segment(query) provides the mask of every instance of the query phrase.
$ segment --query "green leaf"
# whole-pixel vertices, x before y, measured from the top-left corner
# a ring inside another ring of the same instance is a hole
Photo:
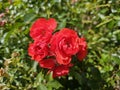
[[[112,20],[112,21],[108,23],[108,26],[111,30],[113,28],[116,22],[114,21],[116,20]]]
[[[74,76],[80,85],[82,85],[83,84],[82,79],[82,75],[81,77],[80,73],[74,72]]]
[[[109,19],[107,20],[106,20],[97,25],[96,28],[97,28],[113,20],[114,19]]]
[[[37,17],[35,13],[27,13],[24,17],[24,23],[27,24],[31,23],[31,21],[35,19]]]
[[[112,59],[115,63],[120,65],[120,57],[119,56],[115,56],[113,57],[112,58]]]
[[[39,83],[41,83],[43,81],[44,77],[44,76],[41,71],[37,76],[36,78],[36,82]]]
[[[113,18],[116,20],[120,20],[120,16],[114,16]]]
[[[33,64],[32,70],[35,72],[37,71],[38,62],[35,61]]]
[[[119,76],[120,76],[120,69],[116,74]]]
[[[37,86],[37,90],[48,90],[46,86],[40,83],[38,87]]]
[[[12,30],[6,33],[5,37],[3,39],[4,42],[2,43],[7,43],[11,35],[12,36],[14,33],[15,35],[15,29]]]
[[[66,19],[62,20],[62,23],[61,21],[58,27],[58,29],[61,29],[65,27],[66,25],[66,20],[64,20]]]
[[[58,82],[59,81],[54,80],[49,82],[48,81],[47,86],[53,88],[58,89],[63,86]]]
[[[10,29],[9,27],[10,31],[6,32],[5,35],[4,39],[4,43],[7,43],[10,37],[16,35],[16,33],[19,33],[19,28],[22,24],[18,22],[17,21],[16,25],[13,25]]]

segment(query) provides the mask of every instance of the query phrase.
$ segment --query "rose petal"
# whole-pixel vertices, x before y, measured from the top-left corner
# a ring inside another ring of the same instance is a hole
[[[77,54],[77,58],[81,61],[86,57],[87,53],[87,44],[85,40],[86,39],[82,37],[82,38],[79,39],[79,52]]]
[[[51,18],[47,20],[48,28],[48,29],[53,30],[57,27],[57,23],[55,19],[53,18]]]
[[[56,68],[53,70],[53,78],[60,76],[63,76],[68,75],[69,71],[69,67],[61,65],[61,66],[54,67]]]
[[[40,61],[39,64],[42,68],[53,69],[51,68],[55,67],[55,60],[53,59],[44,59]]]
[[[87,55],[87,50],[85,49],[86,50],[82,50],[77,53],[77,58],[80,60],[78,61],[82,61]]]

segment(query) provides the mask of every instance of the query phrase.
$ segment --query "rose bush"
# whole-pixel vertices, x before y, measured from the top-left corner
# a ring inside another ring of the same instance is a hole
[[[57,23],[55,19],[51,18],[47,20],[44,18],[39,18],[41,19],[37,19],[33,24],[30,30],[30,35],[34,41],[34,42],[29,45],[28,49],[28,53],[32,58],[32,59],[37,61],[40,65],[42,68],[46,68],[50,70],[47,72],[53,72],[53,77],[63,76],[68,74],[69,72],[69,68],[72,67],[72,63],[71,62],[72,56],[76,55],[80,61],[84,59],[87,54],[87,44],[84,38],[80,38],[77,33],[73,30],[68,28],[64,28],[59,31],[54,33],[54,31],[57,25]]]

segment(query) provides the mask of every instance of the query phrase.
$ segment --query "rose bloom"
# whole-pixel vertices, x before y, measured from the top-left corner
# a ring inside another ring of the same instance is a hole
[[[47,44],[44,42],[35,41],[34,43],[29,44],[28,52],[28,56],[29,54],[32,58],[34,60],[38,61],[38,62],[44,58],[48,55],[48,50],[49,52]]]
[[[79,52],[77,54],[77,58],[81,61],[86,57],[87,53],[87,41],[86,43],[85,38],[80,38],[79,41]]]
[[[70,67],[72,66],[69,65],[61,65],[56,67],[52,70],[53,74],[53,78],[57,77],[62,76],[68,75]]]
[[[78,52],[79,48],[79,38],[76,32],[73,30],[67,28],[63,28],[63,29],[56,33],[55,33],[51,39],[50,44],[51,48],[51,52],[52,50],[54,54],[58,63],[61,64],[65,65],[69,64],[71,60],[71,56],[76,54]]]
[[[31,27],[30,31],[30,35],[33,39],[34,41],[37,37],[38,38],[42,41],[44,41],[48,42],[50,39],[52,35],[53,30],[57,27],[57,23],[55,19],[51,18],[47,20],[44,18],[40,18],[36,20]]]
[[[55,78],[56,77],[68,75],[70,67],[71,67],[74,65],[70,63],[71,64],[65,65],[60,65],[57,63],[55,58],[50,58],[48,59],[44,59],[39,62],[39,64],[42,68],[46,68],[49,69],[48,73],[52,72],[53,73],[52,77]]]

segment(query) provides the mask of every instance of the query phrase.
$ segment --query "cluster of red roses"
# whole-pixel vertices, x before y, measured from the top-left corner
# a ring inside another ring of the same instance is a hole
[[[73,66],[73,64],[71,62],[71,57],[74,55],[76,55],[80,61],[85,58],[85,57],[87,53],[87,47],[86,42],[84,38],[79,38],[79,37],[75,31],[68,28],[64,28],[57,32],[54,32],[55,28],[57,27],[57,23],[55,19],[51,18],[47,20],[44,18],[38,18],[33,24],[30,30],[30,35],[34,41],[34,42],[30,44],[28,49],[28,53],[32,58],[32,59],[37,61],[40,65],[42,68],[46,68],[50,70],[48,71],[53,73],[53,77],[56,77],[66,75],[69,73],[69,68]]]

